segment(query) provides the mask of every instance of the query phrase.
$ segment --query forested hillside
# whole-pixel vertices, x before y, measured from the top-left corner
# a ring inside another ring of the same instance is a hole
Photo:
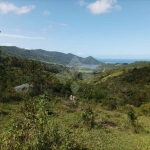
[[[27,83],[34,85],[30,93],[28,94],[34,96],[42,94],[45,90],[51,92],[49,91],[53,91],[54,93],[58,91],[60,92],[62,88],[64,88],[58,81],[58,80],[56,77],[56,73],[59,73],[60,70],[57,69],[52,67],[46,66],[40,63],[41,62],[36,62],[32,60],[23,59],[12,56],[8,56],[10,57],[2,57],[1,60],[0,68],[1,70],[1,77],[0,82],[1,80],[0,88],[1,102],[4,102],[19,101],[23,99],[22,94],[18,93],[15,93],[14,88],[15,87],[22,84]]]
[[[73,57],[77,57],[81,63],[86,64],[96,64],[98,65],[102,63],[103,62],[100,62],[92,57],[92,56],[85,58],[80,57],[70,53],[67,54],[59,52],[51,51],[46,51],[41,49],[29,50],[21,48],[20,48],[13,46],[1,46],[3,51],[6,52],[10,53],[16,56],[20,56],[21,57],[35,60],[43,62],[50,64],[55,62],[56,63],[65,64],[69,64]]]
[[[114,70],[108,71],[102,74],[97,75],[93,80],[93,85],[101,87],[103,90],[99,90],[102,92],[104,90],[105,91],[109,92],[108,93],[105,100],[102,100],[102,102],[109,105],[111,103],[113,103],[114,107],[115,108],[116,108],[121,105],[123,106],[126,104],[131,104],[136,106],[140,106],[143,103],[149,102],[150,100],[150,65],[147,65],[147,66],[139,68],[129,69],[125,68]]]
[[[29,150],[27,149],[39,150],[43,149],[54,150],[56,149],[61,150],[91,150],[96,149],[108,150],[131,149],[133,150],[150,149],[150,141],[149,136],[150,130],[149,126],[150,122],[150,65],[146,64],[145,66],[137,68],[120,68],[103,72],[96,75],[89,73],[78,72],[77,70],[63,70],[63,71],[51,66],[47,66],[37,61],[14,56],[9,54],[4,53],[0,58],[0,110],[0,149],[5,150],[13,149],[17,150],[22,149]],[[26,84],[31,86],[30,91],[23,90],[20,92],[16,92],[15,87]],[[76,96],[74,100],[69,99],[70,95]]]

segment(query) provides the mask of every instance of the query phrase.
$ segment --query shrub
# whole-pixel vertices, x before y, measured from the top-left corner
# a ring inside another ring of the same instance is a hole
[[[12,120],[12,124],[9,129],[3,136],[1,144],[1,148],[6,150],[13,149],[22,150],[20,149],[28,150],[32,149],[33,150],[57,150],[61,149],[68,150],[72,150],[83,149],[82,145],[79,145],[72,137],[71,132],[68,131],[70,130],[64,130],[59,127],[56,122],[54,122],[53,118],[48,115],[47,108],[47,101],[43,98],[46,96],[42,96],[39,100],[34,100],[25,101],[23,105],[20,110],[20,112],[22,115],[22,117]]]
[[[106,107],[107,110],[113,110],[117,108],[117,105],[116,101],[112,99],[110,100],[106,99],[108,100],[105,99],[104,101],[103,99],[102,106]]]
[[[94,127],[95,121],[94,114],[92,110],[88,105],[84,110],[83,115],[82,113],[83,122],[87,125],[89,129],[92,129]]]
[[[140,107],[140,111],[145,115],[149,115],[150,113],[150,103],[144,103],[146,104],[142,104]]]
[[[139,133],[142,129],[143,130],[142,126],[139,125],[138,121],[138,117],[135,113],[132,107],[130,107],[130,111],[128,111],[127,116],[128,114],[129,121],[132,128],[135,133]]]

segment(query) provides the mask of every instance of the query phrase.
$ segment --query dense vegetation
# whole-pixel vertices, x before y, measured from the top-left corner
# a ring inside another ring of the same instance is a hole
[[[103,63],[101,62],[100,62],[92,57],[92,56],[85,58],[80,57],[70,53],[67,54],[59,52],[51,51],[46,51],[41,49],[29,50],[21,48],[16,47],[14,46],[10,47],[6,46],[2,46],[3,51],[6,52],[10,53],[16,56],[19,56],[24,58],[28,58],[39,61],[49,64],[53,63],[56,62],[54,63],[65,64],[69,64],[73,57],[77,57],[81,63],[86,64],[96,64],[98,65]]]
[[[132,69],[136,67],[136,68],[143,67],[149,64],[150,64],[150,62],[148,61],[142,61],[138,62],[138,61],[130,64],[126,63],[104,63],[100,65],[95,69],[94,70],[95,73],[99,73],[102,72],[109,70],[119,69],[124,68],[131,68]]]
[[[116,150],[133,150],[150,149],[150,137],[149,139],[150,130],[149,126],[150,122],[150,74],[150,65],[146,64],[142,67],[129,68],[125,67],[106,71],[100,74],[95,75],[91,73],[86,73],[66,69],[63,71],[51,66],[47,66],[38,62],[31,60],[17,57],[4,53],[0,58],[0,68],[1,72],[0,77],[0,137],[0,149],[12,149],[18,150],[23,149],[28,150],[32,149],[38,150],[53,149],[74,150],[87,149]],[[16,92],[14,87],[24,84],[25,82],[32,86],[29,92]],[[72,94],[76,96],[75,101],[70,101],[68,97]]]
[[[102,87],[100,88],[102,89],[108,93],[105,100],[102,100],[102,102],[108,102],[108,104],[113,102],[114,103],[116,108],[121,105],[130,104],[136,106],[140,106],[142,103],[149,102],[150,98],[150,92],[149,94],[150,88],[150,65],[147,65],[147,66],[137,69],[138,68],[130,69],[124,69],[126,68],[110,71],[108,71],[102,74],[96,76],[93,80],[93,85],[98,86]]]

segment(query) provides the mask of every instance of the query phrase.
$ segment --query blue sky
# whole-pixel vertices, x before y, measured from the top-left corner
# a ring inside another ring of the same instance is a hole
[[[150,59],[150,0],[41,0],[6,0],[8,1],[0,0],[0,45],[16,46],[28,49],[42,49],[50,51],[57,51],[67,53],[72,53],[82,57],[93,56],[97,58],[135,58]]]

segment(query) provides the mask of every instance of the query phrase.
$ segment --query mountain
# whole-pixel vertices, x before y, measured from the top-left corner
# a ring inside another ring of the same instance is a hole
[[[99,61],[94,58],[91,56],[84,58],[80,61],[84,64],[95,64],[93,65],[99,64]],[[102,65],[102,62],[101,63]]]
[[[95,65],[99,65],[103,63],[97,60],[91,56],[87,57],[88,58],[83,58],[70,53],[66,54],[61,52],[52,51],[48,51],[40,49],[27,50],[27,49],[20,48],[13,46],[1,46],[2,50],[2,52],[6,52],[12,54],[16,56],[20,56],[21,57],[35,60],[50,64],[51,63],[55,63],[53,62],[63,64],[69,64],[73,58],[73,57],[77,57],[78,60],[83,64]]]

